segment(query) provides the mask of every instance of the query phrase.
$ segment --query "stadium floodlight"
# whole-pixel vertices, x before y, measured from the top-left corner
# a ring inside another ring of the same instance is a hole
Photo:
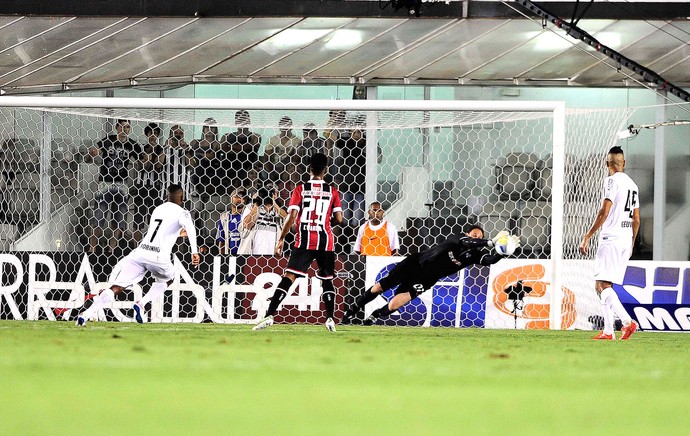
[[[659,127],[667,126],[684,125],[690,125],[690,120],[673,120],[650,124],[644,124],[636,126],[631,124],[625,129],[618,132],[617,135],[618,140],[622,140],[636,137],[642,129],[648,129],[653,130]]]
[[[639,134],[639,129],[635,129],[634,125],[630,125],[625,129],[618,132],[617,135],[618,140],[622,140],[637,136],[638,132]]]

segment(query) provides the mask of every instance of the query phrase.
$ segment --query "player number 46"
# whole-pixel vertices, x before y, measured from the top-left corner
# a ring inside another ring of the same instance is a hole
[[[624,211],[629,212],[629,217],[632,218],[633,216],[634,209],[636,208],[637,204],[637,191],[634,191],[628,190],[625,207],[624,206]]]

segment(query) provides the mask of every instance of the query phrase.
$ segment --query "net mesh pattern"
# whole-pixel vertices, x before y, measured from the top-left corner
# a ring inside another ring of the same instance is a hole
[[[370,217],[369,206],[376,200],[385,211],[387,225],[400,244],[393,254],[405,256],[423,251],[478,222],[489,237],[504,229],[521,236],[522,246],[512,257],[490,267],[473,266],[445,279],[380,324],[544,328],[549,327],[554,125],[552,113],[525,111],[393,111],[241,110],[0,108],[1,220],[0,249],[18,262],[3,261],[4,283],[23,283],[0,299],[1,318],[73,319],[107,283],[118,261],[138,244],[146,232],[151,211],[164,200],[166,185],[179,182],[187,192],[185,205],[192,213],[202,249],[202,265],[197,269],[189,267],[189,243],[181,236],[175,250],[178,277],[162,298],[147,306],[148,320],[155,322],[254,322],[263,315],[288,259],[264,252],[236,256],[238,234],[231,220],[253,206],[253,197],[267,197],[285,210],[295,184],[308,180],[307,167],[310,154],[323,151],[330,161],[328,180],[337,186],[344,200],[345,225],[336,228],[336,318],[340,317],[358,296],[402,257],[361,256],[354,251],[360,228]],[[577,246],[599,207],[604,156],[630,114],[625,110],[573,111],[567,111],[564,179],[562,327],[589,328],[600,307],[593,291],[592,262],[577,254]],[[275,320],[288,323],[323,323],[322,285],[311,269],[310,278],[297,280]],[[122,294],[116,304],[98,315],[103,320],[132,321],[132,303],[151,287],[148,277]],[[533,289],[520,301],[512,300],[507,289],[519,280]],[[390,290],[369,305],[356,323],[393,296]],[[283,219],[280,214],[270,217],[279,226]]]

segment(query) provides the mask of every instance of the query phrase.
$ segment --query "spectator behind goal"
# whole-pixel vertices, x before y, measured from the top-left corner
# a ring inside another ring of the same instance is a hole
[[[277,191],[270,192],[262,188],[257,193],[253,201],[253,206],[249,208],[249,212],[243,213],[242,222],[242,227],[245,232],[242,236],[242,239],[246,239],[251,238],[250,245],[250,253],[245,252],[243,240],[243,249],[239,250],[239,254],[267,255],[273,255],[280,230],[284,220],[287,216],[287,212],[278,205],[277,201]]]
[[[242,220],[242,213],[245,207],[244,197],[246,196],[245,189],[239,188],[232,193],[231,200],[228,210],[222,213],[217,224],[216,241],[220,254],[226,254],[237,255],[240,242],[240,231],[239,227]]]
[[[131,194],[135,207],[133,216],[134,242],[138,243],[142,238],[150,215],[154,208],[160,204],[163,190],[162,181],[163,162],[165,157],[163,149],[158,142],[162,132],[157,123],[149,123],[143,130],[146,137],[146,142],[143,146],[143,152],[140,161],[136,164],[137,174]]]
[[[259,151],[261,143],[261,135],[250,130],[251,121],[249,112],[245,110],[240,110],[235,113],[235,123],[238,131],[227,133],[221,137],[221,149],[226,152],[226,171],[229,173],[228,178],[232,178],[232,186],[237,187],[241,185],[248,173],[259,160]]]
[[[108,244],[108,249],[112,252],[120,241],[126,228],[126,217],[128,210],[129,194],[128,190],[129,176],[129,168],[143,155],[141,146],[129,138],[131,127],[130,121],[125,119],[118,119],[115,125],[115,134],[111,134],[102,139],[93,147],[89,151],[86,162],[95,162],[100,163],[99,167],[98,190],[95,194],[92,232],[89,238],[88,252],[94,252],[99,246],[99,239],[103,236],[106,226],[114,230]],[[110,213],[111,217],[106,216]]]
[[[385,210],[382,207],[380,202],[372,202],[369,208],[368,213],[369,217],[368,221],[361,225],[358,232],[354,247],[355,253],[367,256],[389,256],[398,254],[399,246],[399,242],[397,230],[393,224],[384,219]]]
[[[279,121],[279,134],[269,137],[263,157],[264,169],[268,174],[269,179],[277,178],[280,173],[284,170],[287,164],[297,157],[297,150],[302,141],[293,133],[293,123],[291,118],[287,116],[283,116]]]

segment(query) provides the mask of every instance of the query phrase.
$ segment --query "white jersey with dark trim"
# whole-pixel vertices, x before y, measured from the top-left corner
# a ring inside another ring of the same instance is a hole
[[[160,261],[169,261],[171,257],[171,251],[182,229],[186,230],[192,253],[198,253],[195,228],[189,211],[174,203],[170,202],[165,202],[154,209],[151,216],[147,232],[135,251],[140,256],[149,259]]]
[[[632,179],[626,174],[622,172],[618,172],[605,178],[603,186],[603,199],[607,199],[611,201],[612,205],[608,215],[602,226],[600,234],[600,240],[613,240],[626,238],[626,243],[629,243],[633,233],[632,228],[632,221],[634,210],[640,208],[639,199],[639,191],[638,187]]]

